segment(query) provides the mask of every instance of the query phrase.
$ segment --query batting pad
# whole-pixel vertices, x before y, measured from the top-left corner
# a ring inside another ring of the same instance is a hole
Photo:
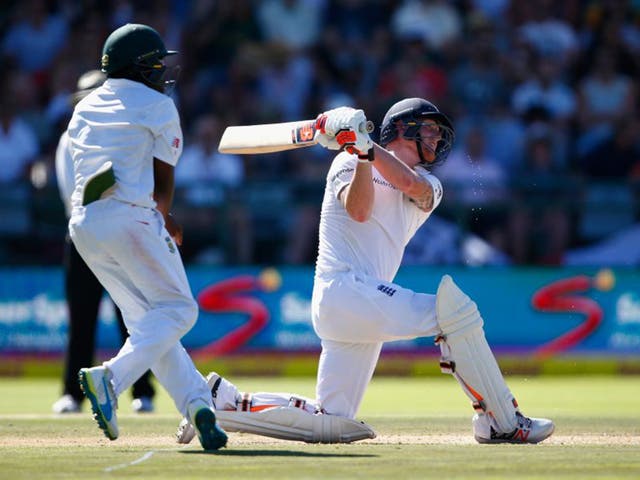
[[[475,303],[459,289],[450,276],[444,275],[439,285],[436,298],[436,317],[443,334],[436,338],[436,342],[440,347],[442,355],[440,364],[442,372],[452,374],[472,401],[475,411],[486,413],[495,424],[494,428],[500,432],[511,432],[517,427],[517,404],[505,382],[498,365],[485,338],[482,319]]]
[[[250,433],[279,439],[299,441],[310,443],[348,443],[369,438],[375,438],[376,434],[367,424],[341,416],[322,414],[311,414],[295,407],[275,407],[256,412],[217,411],[216,415],[221,426],[226,430],[232,432]]]

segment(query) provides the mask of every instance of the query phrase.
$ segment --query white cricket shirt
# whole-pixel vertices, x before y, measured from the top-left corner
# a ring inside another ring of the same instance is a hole
[[[356,169],[357,157],[343,151],[336,156],[328,173],[321,213],[319,240],[319,250],[316,266],[316,275],[337,270],[353,269],[386,281],[392,281],[398,271],[406,245],[418,229],[430,215],[420,209],[405,195],[388,182],[377,170],[373,167],[374,197],[373,211],[369,220],[362,223],[352,220],[338,198],[339,193],[350,183]],[[434,194],[434,210],[440,202],[443,192],[439,189]],[[416,167],[417,172],[426,177],[432,175],[421,167]]]
[[[64,131],[60,138],[56,149],[55,158],[55,169],[58,187],[61,199],[64,205],[67,217],[71,216],[71,198],[74,188],[74,178],[73,163],[69,146],[68,132]]]
[[[105,83],[87,96],[76,106],[68,127],[70,149],[74,166],[74,189],[71,201],[73,208],[81,206],[86,180],[96,173],[107,161],[112,161],[116,182],[116,188],[111,198],[141,206],[153,208],[157,205],[153,199],[154,184],[153,157],[172,165],[176,165],[182,151],[183,141],[178,112],[172,99],[138,82],[125,79],[108,79]]]

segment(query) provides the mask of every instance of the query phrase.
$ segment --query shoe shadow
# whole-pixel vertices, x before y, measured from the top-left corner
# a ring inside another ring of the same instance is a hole
[[[179,453],[191,455],[208,455],[212,454],[226,456],[245,456],[260,457],[264,456],[277,457],[300,457],[323,458],[329,458],[333,457],[342,458],[363,458],[378,457],[378,455],[370,454],[358,454],[348,453],[340,454],[338,453],[308,452],[285,450],[243,450],[222,449],[218,450],[187,450],[179,451]]]

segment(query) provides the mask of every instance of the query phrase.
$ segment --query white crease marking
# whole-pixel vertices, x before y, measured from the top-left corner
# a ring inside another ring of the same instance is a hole
[[[131,462],[108,467],[103,470],[106,472],[110,472],[118,470],[132,466],[143,462],[151,458],[157,451],[148,451],[141,457]]]

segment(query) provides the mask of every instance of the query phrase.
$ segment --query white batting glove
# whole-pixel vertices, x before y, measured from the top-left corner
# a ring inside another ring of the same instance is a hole
[[[357,130],[353,133],[355,133],[355,141],[351,142],[345,141],[345,149],[351,153],[360,154],[366,154],[373,147],[373,143],[368,133]],[[340,132],[337,138],[340,144],[340,138],[338,138],[343,132]]]
[[[365,153],[374,146],[366,130],[367,119],[362,109],[357,110],[350,107],[341,107],[325,112],[317,117],[316,124],[317,132],[321,132],[318,137],[319,143],[327,148],[334,150],[344,148],[351,153]]]
[[[325,112],[319,115],[316,121],[317,128],[324,134],[331,136],[335,136],[341,130],[358,130],[360,124],[366,122],[366,118],[364,112],[361,110],[357,110],[350,107],[340,107]]]
[[[324,147],[330,150],[340,150],[342,147],[338,142],[335,137],[329,135],[320,131],[321,130],[316,130],[315,134],[319,144]]]

